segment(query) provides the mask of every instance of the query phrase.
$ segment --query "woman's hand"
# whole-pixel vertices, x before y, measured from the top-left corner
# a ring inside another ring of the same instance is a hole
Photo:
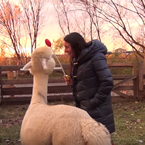
[[[80,105],[80,109],[81,108],[85,110],[92,110],[96,108],[96,106],[93,106],[90,102],[90,100],[83,100],[85,101],[81,101]]]
[[[71,80],[70,76],[66,75],[65,74],[64,79],[67,85],[72,85],[72,78]]]

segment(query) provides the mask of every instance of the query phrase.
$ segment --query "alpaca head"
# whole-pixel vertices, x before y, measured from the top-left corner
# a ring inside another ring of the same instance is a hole
[[[41,73],[49,75],[53,72],[55,66],[55,62],[53,58],[53,52],[51,48],[52,47],[44,46],[42,47],[38,47],[40,48],[35,49],[31,55],[31,61],[26,64],[21,70],[29,70],[32,75],[33,73],[33,75]]]

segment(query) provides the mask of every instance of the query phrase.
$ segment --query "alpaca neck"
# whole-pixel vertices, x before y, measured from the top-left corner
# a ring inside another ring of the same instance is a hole
[[[48,104],[47,103],[47,89],[48,79],[48,75],[42,74],[36,74],[35,76],[34,74],[33,81],[33,91],[32,95],[31,104],[38,103]]]

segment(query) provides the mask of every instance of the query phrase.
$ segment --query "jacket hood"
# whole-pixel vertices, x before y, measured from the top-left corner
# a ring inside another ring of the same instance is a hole
[[[91,46],[88,47],[83,49],[77,61],[80,63],[82,63],[92,58],[92,57],[98,53],[103,53],[105,56],[107,53],[107,47],[102,43],[98,40],[93,40]]]

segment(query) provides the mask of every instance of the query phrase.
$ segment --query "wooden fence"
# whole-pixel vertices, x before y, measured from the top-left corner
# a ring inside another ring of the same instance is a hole
[[[33,80],[32,75],[29,74],[27,77],[23,77],[27,75],[24,75],[20,76],[20,69],[24,66],[0,66],[0,86],[1,92],[0,99],[0,103],[7,104],[22,104],[29,103],[31,98],[33,84]],[[141,100],[141,102],[144,98],[144,86],[143,77],[144,79],[143,70],[143,65],[141,62],[140,64],[134,63],[123,64],[121,63],[118,63],[114,64],[108,64],[109,68],[113,68],[117,69],[122,68],[131,68],[132,72],[131,75],[123,75],[121,74],[117,75],[113,75],[113,79],[115,85],[112,92],[113,92],[121,97],[126,98],[132,98],[136,100]],[[63,73],[59,78],[57,77],[50,77],[48,83],[48,101],[59,101],[61,100],[68,101],[72,100],[72,91],[71,87],[66,85],[63,78]],[[14,71],[18,73],[14,77],[10,77],[9,74]],[[63,65],[63,69],[68,69],[69,65]],[[54,73],[58,71],[58,69],[53,71],[55,72]],[[127,93],[129,91],[132,93]],[[59,73],[61,72],[60,70]]]

